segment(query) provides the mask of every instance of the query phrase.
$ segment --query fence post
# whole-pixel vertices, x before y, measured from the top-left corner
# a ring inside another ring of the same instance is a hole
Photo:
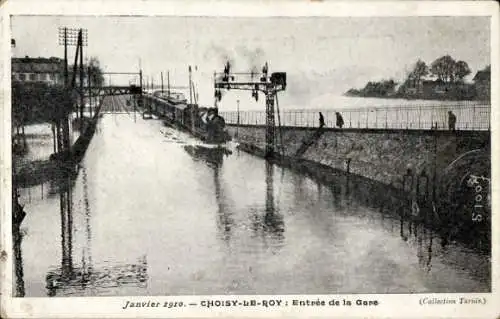
[[[408,109],[406,109],[406,129],[408,129],[409,114]]]
[[[419,110],[418,121],[418,128],[421,129],[421,106],[419,106]]]
[[[476,127],[475,120],[476,110],[476,106],[474,103],[473,108],[473,119],[472,123],[473,123],[472,129],[479,129]]]
[[[433,129],[434,117],[434,109],[431,109],[431,129]]]
[[[491,104],[489,108],[487,108],[488,119],[487,123],[488,121],[488,131],[492,130],[491,129],[491,122],[490,124],[491,118]]]

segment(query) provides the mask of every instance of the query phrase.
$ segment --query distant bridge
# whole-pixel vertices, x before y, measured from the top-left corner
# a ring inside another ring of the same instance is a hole
[[[130,85],[128,86],[113,86],[91,87],[87,87],[84,92],[85,96],[87,97],[89,96],[89,92],[90,90],[92,96],[98,96],[102,95],[109,96],[120,95],[141,94],[141,87],[139,86]]]

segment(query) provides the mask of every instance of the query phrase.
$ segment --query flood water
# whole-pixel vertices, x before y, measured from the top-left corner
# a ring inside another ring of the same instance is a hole
[[[160,120],[144,120],[138,114],[104,114],[74,180],[67,180],[68,189],[45,186],[43,199],[38,187],[23,191],[21,196],[27,215],[21,226],[22,238],[18,263],[22,268],[15,285],[27,296],[177,295],[194,294],[315,294],[360,293],[460,292],[490,292],[490,258],[454,243],[443,248],[440,238],[425,228],[380,212],[358,201],[346,185],[325,185],[291,170],[277,166],[233,148],[224,152],[204,147],[185,134],[164,126]]]

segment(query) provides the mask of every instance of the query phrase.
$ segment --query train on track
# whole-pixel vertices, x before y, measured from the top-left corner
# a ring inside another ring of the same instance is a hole
[[[146,112],[160,117],[164,119],[165,124],[179,128],[188,131],[194,136],[209,144],[222,144],[232,140],[227,131],[224,118],[218,114],[218,109],[213,107],[204,107],[197,104],[188,103],[183,94],[179,92],[169,92],[168,95],[161,91],[156,91],[151,94],[143,94],[142,99],[136,96],[139,107],[142,107]]]

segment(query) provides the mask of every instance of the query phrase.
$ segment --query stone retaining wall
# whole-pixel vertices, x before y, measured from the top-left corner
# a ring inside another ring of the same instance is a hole
[[[404,130],[352,129],[326,129],[322,136],[302,155],[303,159],[323,164],[333,168],[346,171],[349,163],[349,172],[358,175],[398,188],[403,188],[403,177],[409,167],[415,175],[424,172],[429,176],[433,177],[435,169],[438,181],[446,167],[462,154],[475,149],[488,148],[490,141],[490,133],[486,132],[459,131],[455,132],[445,131]],[[276,133],[282,136],[284,155],[293,157],[303,142],[318,129],[310,128],[287,127]],[[265,149],[265,126],[238,126],[230,125],[227,130],[236,140],[252,145],[260,149]]]

